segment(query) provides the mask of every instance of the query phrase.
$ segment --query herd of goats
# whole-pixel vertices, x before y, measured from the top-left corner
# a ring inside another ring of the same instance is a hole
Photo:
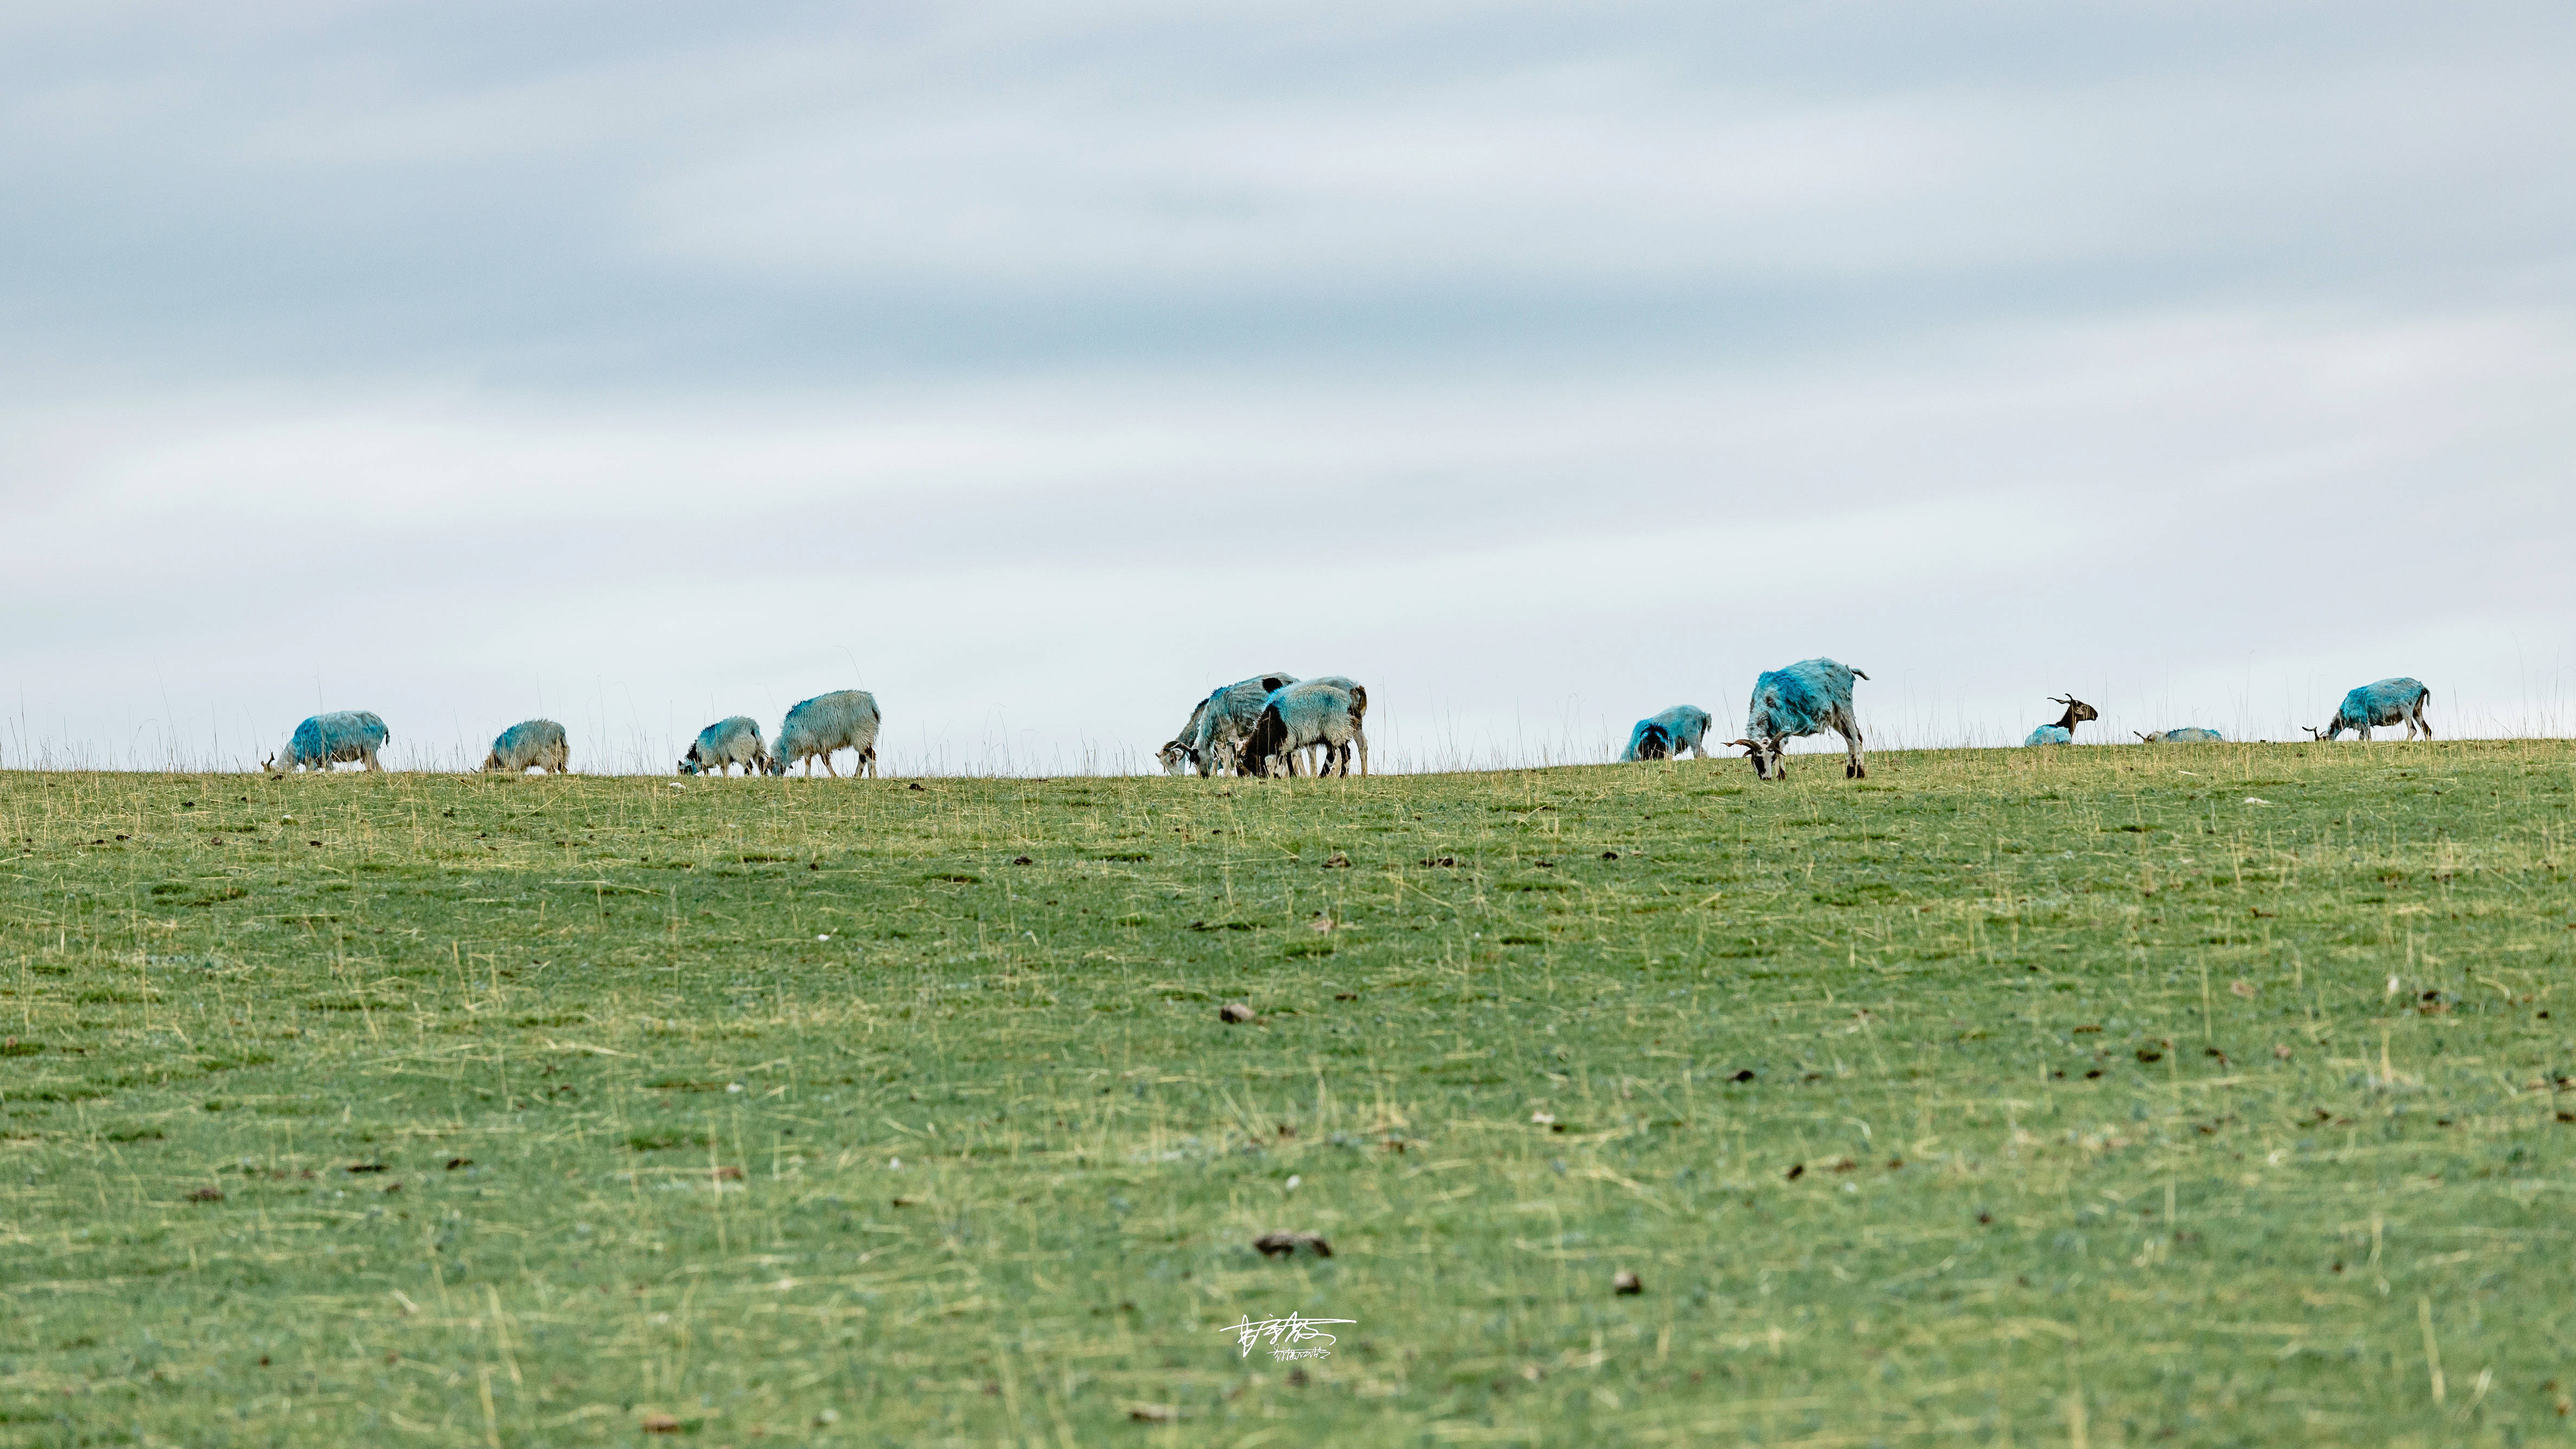
[[[1160,748],[1159,760],[1170,774],[1275,776],[1349,774],[1353,754],[1367,774],[1366,688],[1340,675],[1307,679],[1271,672],[1218,688],[1197,704],[1179,734]],[[800,762],[809,778],[817,761],[837,779],[831,756],[845,748],[854,752],[853,777],[876,774],[880,712],[872,694],[853,688],[810,698],[789,709],[773,739],[765,742],[756,719],[733,716],[702,729],[678,765],[680,774],[784,774]],[[1784,777],[1786,741],[1831,730],[1846,742],[1846,778],[1866,778],[1863,739],[1853,711],[1853,683],[1869,676],[1831,659],[1817,657],[1759,675],[1748,709],[1746,734],[1720,747],[1743,747],[1761,780]],[[383,719],[370,711],[341,711],[306,718],[281,752],[261,762],[271,775],[353,762],[380,771],[377,753],[390,736]],[[2351,689],[2328,724],[2307,730],[2318,741],[2334,740],[2350,729],[2367,742],[2374,727],[2405,726],[2409,740],[2434,733],[2423,716],[2430,690],[2415,678],[2395,677]],[[481,769],[494,773],[567,772],[571,756],[563,725],[539,718],[514,725],[497,736]],[[1710,713],[1684,704],[1635,723],[1620,760],[1670,760],[1688,751],[1706,759]],[[2069,745],[2079,724],[2099,719],[2098,710],[2070,695],[2050,697],[2065,708],[2057,720],[2034,728],[2025,746]],[[2138,736],[2145,743],[2213,742],[2223,738],[2216,730],[2186,726]]]

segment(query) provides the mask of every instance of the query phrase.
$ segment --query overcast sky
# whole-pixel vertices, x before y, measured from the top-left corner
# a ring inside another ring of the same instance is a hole
[[[700,724],[856,684],[879,695],[890,769],[1137,767],[1209,688],[1264,669],[1362,678],[1379,762],[1423,767],[1607,757],[1640,714],[1691,701],[1734,732],[1756,671],[1820,653],[1855,664],[1874,745],[2015,742],[2068,689],[2101,706],[2103,738],[2188,722],[2278,739],[2382,675],[2425,679],[2444,733],[2576,732],[2576,12],[2562,3],[1395,4],[763,4],[13,0],[0,26],[0,763],[248,764],[316,708],[374,708],[392,724],[395,764],[473,760],[502,725],[551,714],[590,768],[665,768]]]

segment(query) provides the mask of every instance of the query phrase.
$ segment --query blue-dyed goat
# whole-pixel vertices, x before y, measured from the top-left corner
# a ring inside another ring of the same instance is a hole
[[[482,767],[484,771],[520,775],[530,768],[541,768],[550,774],[569,771],[569,754],[566,733],[562,725],[552,720],[534,719],[511,726],[497,737]]]
[[[769,774],[782,775],[799,760],[805,762],[805,774],[810,778],[813,759],[820,758],[828,774],[838,778],[830,757],[839,748],[852,748],[856,754],[853,776],[876,774],[876,740],[882,718],[872,694],[861,690],[842,690],[805,700],[789,710],[778,731],[767,769]]]
[[[2097,720],[2099,716],[2094,707],[2070,696],[2049,697],[2051,701],[2063,704],[2067,707],[2057,722],[2036,727],[2024,741],[2025,746],[2063,745],[2072,743],[2073,729],[2082,722]]]
[[[281,775],[298,768],[326,772],[333,763],[362,761],[367,771],[382,771],[376,754],[390,737],[386,726],[378,715],[365,711],[338,711],[307,718],[299,724],[282,752],[261,762],[265,770]]]
[[[2219,731],[2198,727],[2182,727],[2155,732],[2138,734],[2141,741],[2148,744],[2165,743],[2184,743],[2221,742],[2223,738]]]
[[[1784,740],[1809,735],[1831,728],[1847,742],[1846,778],[1866,778],[1863,738],[1853,716],[1854,679],[1868,679],[1866,674],[1827,658],[1817,657],[1759,675],[1748,708],[1747,737],[1729,743],[1746,747],[1759,779],[1785,779]]]
[[[1676,758],[1685,751],[1694,751],[1706,759],[1705,737],[1713,719],[1707,711],[1688,705],[1677,705],[1636,723],[1619,758],[1622,762]]]
[[[756,721],[747,716],[734,716],[718,722],[701,731],[685,756],[679,761],[678,770],[682,775],[696,775],[711,769],[725,775],[735,763],[741,765],[747,776],[767,766],[768,756]]]
[[[1310,680],[1285,687],[1268,696],[1255,726],[1245,738],[1239,753],[1241,773],[1257,777],[1285,776],[1298,772],[1297,753],[1314,746],[1324,755],[1316,773],[1348,775],[1351,756],[1355,746],[1363,775],[1368,770],[1368,749],[1363,727],[1368,698],[1363,687],[1333,677],[1337,682]]]
[[[2411,677],[2393,677],[2349,690],[2331,721],[2321,729],[2310,727],[2309,732],[2319,741],[2334,741],[2347,729],[2358,731],[2358,739],[2368,742],[2372,728],[2405,724],[2409,741],[2415,738],[2420,728],[2423,739],[2432,740],[2433,733],[2422,715],[2431,693],[2425,685]]]
[[[1205,778],[1234,768],[1242,740],[1258,722],[1264,703],[1272,693],[1298,680],[1286,672],[1272,672],[1218,688],[1197,705],[1181,733],[1157,752],[1168,774],[1194,771]]]

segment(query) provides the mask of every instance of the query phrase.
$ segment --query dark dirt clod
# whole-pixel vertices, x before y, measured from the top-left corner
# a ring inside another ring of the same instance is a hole
[[[445,1164],[446,1170],[453,1171],[472,1166],[473,1160],[466,1157],[459,1156],[450,1158]]]
[[[1755,1079],[1756,1074],[1751,1069],[1742,1069],[1732,1075],[1728,1080],[1739,1083],[1749,1082]]]
[[[1333,1255],[1329,1242],[1318,1234],[1281,1231],[1272,1231],[1255,1240],[1253,1246],[1267,1258],[1293,1254],[1301,1246],[1306,1247],[1317,1257],[1329,1258]]]
[[[1024,855],[1013,858],[1012,864],[1018,866],[1024,866],[1034,864],[1033,858]]]
[[[194,1202],[219,1202],[224,1200],[224,1195],[221,1190],[213,1187],[199,1187],[186,1194],[186,1200]]]
[[[1615,1272],[1612,1281],[1613,1294],[1630,1296],[1642,1294],[1642,1282],[1635,1273],[1629,1270],[1622,1269]]]
[[[1615,861],[1621,858],[1617,851],[1603,851],[1601,858],[1606,861]]]
[[[1802,1163],[1794,1165],[1787,1170],[1785,1175],[1787,1180],[1794,1181],[1803,1176],[1806,1170],[1805,1165]]]

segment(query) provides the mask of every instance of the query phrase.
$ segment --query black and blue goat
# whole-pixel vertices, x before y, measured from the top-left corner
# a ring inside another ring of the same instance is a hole
[[[369,711],[338,711],[307,718],[296,727],[283,751],[262,761],[263,769],[278,776],[299,768],[322,772],[337,762],[362,762],[369,772],[382,772],[377,753],[390,737],[383,719]]]
[[[709,770],[726,775],[733,765],[740,764],[746,777],[766,767],[769,758],[756,721],[747,716],[735,716],[715,723],[702,730],[677,766],[682,775],[697,775]]]
[[[1270,695],[1299,681],[1295,675],[1273,671],[1218,688],[1198,704],[1180,734],[1160,748],[1158,756],[1168,774],[1196,773],[1204,777],[1234,769],[1242,739],[1253,730]]]
[[[2374,727],[2406,726],[2409,741],[2415,738],[2419,729],[2425,740],[2433,739],[2433,733],[2423,716],[2431,691],[2412,677],[2391,677],[2349,690],[2331,721],[2324,728],[2306,727],[2317,741],[2334,741],[2347,729],[2358,731],[2358,738],[2367,743]]]
[[[1696,752],[1706,759],[1705,736],[1713,720],[1709,713],[1694,706],[1677,705],[1636,723],[1619,759],[1624,762],[1676,758],[1686,751]]]
[[[1295,774],[1297,753],[1315,747],[1323,752],[1316,773],[1349,775],[1351,756],[1355,747],[1363,776],[1368,771],[1368,749],[1363,727],[1368,700],[1365,688],[1338,676],[1289,684],[1267,697],[1258,720],[1239,748],[1240,773],[1257,778]]]
[[[1747,737],[1729,743],[1746,748],[1759,779],[1785,779],[1784,743],[1787,738],[1810,736],[1829,728],[1845,739],[1847,755],[1846,778],[1866,778],[1863,738],[1854,718],[1853,683],[1869,676],[1829,658],[1815,658],[1759,675],[1748,708]]]

